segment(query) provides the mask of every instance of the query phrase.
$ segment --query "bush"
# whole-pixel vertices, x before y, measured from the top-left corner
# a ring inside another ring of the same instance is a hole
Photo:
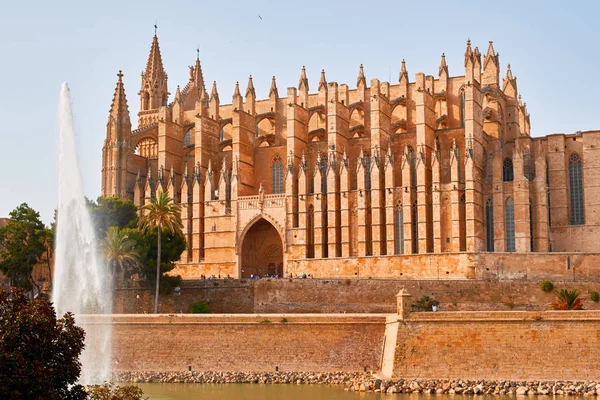
[[[412,305],[412,310],[415,311],[432,311],[432,307],[434,306],[438,306],[439,303],[428,296],[423,296],[420,300],[413,304]]]
[[[287,323],[288,322],[287,318],[283,317],[285,318],[282,318],[280,322],[283,323]]]
[[[86,391],[88,392],[89,400],[147,400],[148,398],[143,397],[143,392],[139,387],[131,385],[132,386],[117,386],[112,383],[105,383],[102,385],[91,385],[86,387]]]
[[[592,300],[594,302],[599,302],[600,300],[600,293],[596,291],[590,291],[590,300]]]
[[[206,314],[211,313],[211,312],[208,305],[205,301],[198,301],[193,303],[192,302],[190,313],[195,314]]]
[[[548,293],[552,291],[554,288],[554,287],[553,283],[547,280],[541,282],[540,286],[543,291]]]
[[[565,289],[561,289],[556,292],[556,300],[551,303],[551,307],[555,310],[583,310],[581,299],[576,289],[569,291]]]
[[[79,357],[84,345],[84,330],[76,326],[72,314],[67,313],[59,320],[51,303],[44,297],[32,300],[27,299],[21,289],[8,293],[0,289],[0,399],[46,399],[53,400],[63,399],[74,400],[85,399],[87,395],[83,387],[77,383],[81,368]]]

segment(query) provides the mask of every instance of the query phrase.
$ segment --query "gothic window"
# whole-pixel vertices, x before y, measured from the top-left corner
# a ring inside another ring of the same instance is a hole
[[[284,192],[283,165],[282,159],[279,155],[275,155],[272,160],[272,166],[271,170],[272,178],[272,194],[279,194]]]
[[[550,228],[552,224],[551,215],[551,211],[550,192],[550,188],[549,169],[547,163],[546,165],[546,179],[547,199],[548,219],[548,224]]]
[[[158,147],[157,143],[154,139],[150,138],[145,138],[140,141],[137,145],[134,153],[142,157],[150,159],[154,159],[158,157]]]
[[[580,157],[574,152],[569,159],[570,207],[571,205],[570,214],[570,225],[582,225],[585,223],[584,218],[584,200],[583,193],[582,170],[582,163]]]
[[[184,147],[192,147],[193,145],[191,141],[192,131],[193,129],[191,128],[187,130],[184,135],[184,141],[183,139],[184,144]]]
[[[163,106],[167,106],[168,104],[168,96],[165,92],[165,94],[163,94],[162,105]]]
[[[529,213],[530,233],[530,251],[533,252],[534,250],[534,226],[533,211],[532,202],[530,198],[529,203]]]
[[[494,220],[493,205],[493,201],[490,197],[486,202],[485,214],[486,216],[486,250],[489,252],[494,252]]]
[[[404,230],[403,223],[404,225],[403,217],[403,213],[402,206],[400,203],[395,206],[395,254],[404,254]]]
[[[516,252],[515,239],[515,232],[514,209],[514,202],[512,198],[507,198],[505,205],[505,226],[506,248],[506,252]]]
[[[414,254],[418,254],[418,211],[417,202],[415,201],[412,206],[412,227],[411,225],[412,231],[412,253]]]
[[[512,182],[514,179],[513,163],[511,158],[508,157],[504,159],[503,164],[503,181],[506,182]]]
[[[149,109],[150,96],[148,92],[144,92],[143,97],[142,106],[142,110],[144,110],[144,111]]]
[[[219,134],[218,138],[221,143],[224,139],[224,128],[221,128],[219,132]]]
[[[524,175],[529,181],[533,181],[535,177],[535,166],[533,158],[530,153],[526,153],[523,157],[524,165]]]
[[[460,97],[460,113],[461,127],[464,127],[465,125],[465,95],[464,90],[461,90]]]
[[[307,258],[314,258],[314,219],[314,206],[310,205],[308,210],[307,217],[307,222],[306,226],[307,230]]]

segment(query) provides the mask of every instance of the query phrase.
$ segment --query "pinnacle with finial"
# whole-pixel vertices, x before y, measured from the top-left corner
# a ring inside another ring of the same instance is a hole
[[[219,99],[217,87],[217,85],[216,81],[213,81],[213,84],[211,94],[211,100],[215,99],[216,100],[218,101]]]
[[[255,88],[254,88],[252,75],[249,76],[249,77],[247,89],[245,94],[247,98],[250,94],[251,95],[255,97]]]
[[[445,53],[442,53],[440,66],[439,69],[439,75],[441,76],[444,71],[447,77],[448,75],[448,67],[446,62]]]
[[[361,62],[359,69],[359,74],[357,78],[357,87],[359,87],[361,83],[362,83],[365,88],[366,86],[366,78],[365,78],[363,65]]]
[[[324,89],[326,90],[327,88],[327,83],[325,75],[325,71],[326,70],[322,69],[321,74],[319,85],[319,90]]]
[[[275,76],[273,76],[269,93],[269,97],[272,95],[274,95],[277,99],[278,95]]]
[[[236,82],[236,83],[233,96],[236,97],[241,97],[241,95],[239,87],[239,82]]]
[[[468,62],[473,60],[473,54],[471,46],[471,42],[469,38],[467,41],[467,46],[465,54],[465,65],[466,67]]]
[[[305,66],[302,67],[301,75],[299,81],[298,90],[303,90],[308,91],[309,89],[309,87],[308,78],[307,78]]]
[[[402,83],[404,79],[406,84],[407,82],[408,84],[408,75],[406,67],[406,63],[404,59],[403,58],[401,65],[401,70],[399,76],[399,82]]]

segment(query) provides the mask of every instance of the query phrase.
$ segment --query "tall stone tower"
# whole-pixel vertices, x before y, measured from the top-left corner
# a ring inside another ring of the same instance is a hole
[[[155,33],[152,43],[146,68],[141,77],[141,88],[139,93],[140,97],[140,121],[142,115],[146,112],[155,112],[161,107],[167,105],[169,95],[167,82],[168,78],[163,66],[158,40]]]
[[[127,168],[129,155],[132,154],[131,141],[131,123],[125,91],[122,79],[123,75],[119,70],[118,79],[110,110],[107,126],[107,133],[103,148],[102,163],[102,196],[107,197],[112,196],[127,197]]]

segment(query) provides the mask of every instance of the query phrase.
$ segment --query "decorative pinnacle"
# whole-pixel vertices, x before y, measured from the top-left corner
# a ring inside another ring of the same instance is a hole
[[[441,76],[443,71],[444,73],[445,71],[447,77],[448,75],[448,69],[445,57],[445,53],[442,53],[440,66],[439,69],[439,75]]]
[[[365,78],[363,65],[361,62],[359,69],[359,74],[357,78],[357,87],[359,87],[361,83],[362,83],[365,88],[366,86],[366,78]]]
[[[255,95],[255,88],[254,88],[252,75],[249,76],[249,78],[246,93],[245,92],[246,97],[250,95],[256,96]]]
[[[303,66],[302,69],[298,87],[299,90],[304,90],[308,91],[309,89],[308,79],[307,78],[305,66]]]
[[[321,74],[319,85],[319,90],[324,89],[326,90],[327,86],[327,83],[325,75],[325,71],[326,70],[322,69]]]

